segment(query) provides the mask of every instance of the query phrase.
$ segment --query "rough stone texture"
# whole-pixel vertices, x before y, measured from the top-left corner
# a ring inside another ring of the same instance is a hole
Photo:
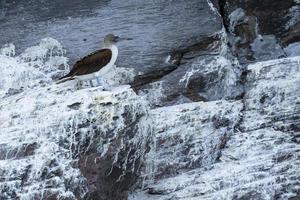
[[[147,2],[140,0],[131,0],[121,3],[117,0],[112,0],[98,1],[94,0],[82,1],[68,1],[62,2],[57,0],[50,2],[42,0],[37,1],[31,0],[21,0],[17,2],[3,1],[0,8],[3,13],[1,24],[2,24],[0,45],[11,42],[17,43],[20,47],[16,50],[21,52],[29,46],[33,46],[39,40],[46,37],[52,37],[58,39],[67,50],[67,54],[72,62],[92,51],[100,48],[103,36],[111,31],[121,35],[134,38],[133,41],[120,43],[120,54],[119,65],[123,67],[128,67],[135,68],[137,72],[152,71],[166,66],[164,62],[168,54],[174,49],[183,49],[202,42],[205,38],[213,35],[222,29],[222,24],[218,15],[211,9],[206,0],[192,0],[188,2],[183,0],[173,1],[164,1],[156,0]],[[15,30],[8,34],[8,29],[15,25]],[[38,9],[46,11],[40,13]]]
[[[121,3],[117,0],[99,1],[69,1],[0,1],[0,46],[0,98],[0,199],[49,199],[126,200],[128,191],[132,189],[131,200],[224,199],[297,199],[300,195],[299,99],[300,57],[279,59],[283,57],[300,55],[299,30],[299,0],[275,1],[202,0],[154,1],[131,0]],[[100,47],[102,37],[109,32],[113,32],[122,36],[134,37],[133,41],[120,43],[120,56],[116,66],[106,78],[112,86],[129,83],[137,94],[127,86],[112,87],[112,91],[103,92],[101,87],[91,88],[86,84],[79,90],[74,88],[75,82],[71,81],[65,85],[54,85],[53,81],[67,72],[75,60]]]
[[[23,93],[12,98],[4,99],[1,103],[1,125],[0,199],[51,199],[55,196],[70,199],[110,199],[125,199],[129,188],[136,182],[142,160],[148,148],[151,130],[145,119],[146,109],[142,101],[138,100],[132,90],[124,88],[116,88],[110,92],[104,92],[100,89],[86,89],[78,91],[47,88],[38,92]]]
[[[103,91],[102,87],[77,89],[75,81],[64,85],[57,85],[53,82],[51,77],[61,73],[66,67],[66,59],[61,51],[59,42],[49,38],[44,40],[37,46],[31,47],[19,56],[13,57],[15,47],[9,46],[1,50],[0,61],[0,68],[4,76],[0,78],[1,85],[0,90],[1,101],[0,108],[0,200],[17,199],[27,200],[38,199],[52,200],[57,199],[89,199],[93,200],[120,199],[126,199],[128,191],[136,181],[145,156],[148,151],[151,140],[151,119],[147,119],[148,107],[147,102],[138,97],[129,86],[114,87],[111,91]]]
[[[170,105],[195,101],[210,101],[224,98],[229,99],[233,99],[241,95],[242,91],[240,83],[240,67],[236,60],[229,60],[228,58],[221,56],[211,56],[207,57],[201,57],[197,58],[175,70],[172,74],[167,75],[157,82],[151,84],[149,88],[143,90],[138,94],[145,95],[149,99],[153,99],[152,104],[157,105]]]
[[[260,128],[270,127],[285,132],[299,132],[300,98],[299,96],[300,84],[299,80],[300,76],[300,61],[299,57],[290,58],[279,60],[275,60],[249,65],[247,68],[249,71],[246,84],[247,92],[245,96],[245,102],[244,121],[241,125],[242,129],[247,130],[252,130]]]
[[[144,200],[157,199],[161,200],[174,199],[184,199],[188,200],[199,199],[286,199],[299,195],[300,165],[299,123],[300,115],[299,93],[300,87],[299,79],[300,75],[300,57],[286,59],[261,62],[248,66],[249,71],[246,81],[246,93],[241,103],[237,102],[229,103],[213,102],[201,103],[194,107],[188,104],[165,108],[167,112],[163,115],[158,112],[161,124],[157,128],[156,136],[157,140],[155,162],[157,171],[152,174],[153,179],[145,184],[143,190],[130,195],[131,200]],[[212,129],[211,124],[215,124],[213,115],[209,114],[216,111],[216,116],[220,117],[219,123],[225,125],[225,132],[222,125]],[[193,158],[199,158],[197,167],[193,168],[189,163],[193,163]],[[228,134],[223,147],[221,143],[224,141],[225,133]],[[218,143],[214,147],[210,141]],[[196,120],[202,117],[201,124]],[[225,115],[218,113],[219,108]],[[205,162],[210,155],[212,159]],[[188,139],[192,139],[192,141],[185,143]],[[219,153],[220,157],[213,157]],[[183,151],[187,154],[182,157]],[[172,126],[175,121],[176,126]],[[195,145],[199,142],[199,146]]]
[[[220,99],[225,97],[233,99],[240,95],[239,89],[231,94],[212,95],[210,91],[222,85],[223,78],[217,75],[208,75],[201,73],[194,76],[192,82],[188,87],[178,82],[196,66],[201,67],[199,60],[210,60],[220,53],[224,57],[224,47],[228,39],[232,46],[232,52],[243,64],[257,60],[265,60],[283,57],[287,54],[282,47],[298,41],[298,30],[299,3],[292,1],[283,2],[279,1],[269,1],[262,3],[255,1],[209,1],[211,0],[166,2],[158,1],[149,2],[132,0],[121,3],[117,1],[104,1],[98,2],[91,0],[84,2],[71,3],[63,2],[69,7],[68,11],[59,9],[53,14],[54,7],[63,7],[60,1],[54,1],[50,4],[45,1],[40,1],[33,3],[34,1],[2,2],[2,16],[1,43],[14,42],[18,44],[17,52],[36,43],[38,39],[51,36],[58,39],[67,50],[70,66],[79,58],[94,50],[99,49],[101,45],[101,39],[108,31],[134,38],[134,41],[120,43],[120,56],[117,63],[117,67],[123,67],[130,69],[133,77],[124,83],[130,83],[136,91],[150,93],[153,89],[160,89],[164,96],[157,98],[155,105],[163,106],[202,100],[207,101]],[[16,31],[7,34],[7,30],[14,25]],[[37,8],[47,10],[47,12],[36,12]],[[281,12],[272,11],[269,7],[274,7]],[[279,38],[283,41],[284,45],[280,45]],[[78,10],[78,12],[69,12],[69,10]],[[226,29],[230,37],[225,34]],[[116,11],[113,15],[107,14]],[[211,71],[216,74],[220,71]],[[20,15],[14,15],[17,11]],[[225,22],[225,30],[222,23]],[[169,62],[165,62],[169,56]],[[59,76],[53,76],[54,80]],[[214,81],[216,78],[219,82]]]
[[[201,167],[205,168],[209,168],[219,157],[222,149],[239,121],[239,113],[242,108],[241,102],[234,103],[223,101],[216,101],[218,102],[200,103],[193,103],[183,104],[176,106],[165,107],[157,109],[151,110],[151,118],[154,119],[154,134],[156,138],[156,155],[154,159],[157,172],[155,175],[155,179],[159,179],[166,177],[173,176],[183,171],[189,170]]]
[[[266,35],[273,34],[279,38],[283,38],[287,34],[289,27],[292,27],[299,22],[299,2],[292,0],[283,1],[277,0],[266,0],[262,2],[258,0],[249,1],[247,0],[246,1],[232,0],[233,1],[220,0],[224,14],[227,15],[225,18],[226,23],[229,25],[228,17],[233,11],[239,8],[244,9],[247,16],[253,16],[257,18],[258,22],[258,28],[261,33]]]
[[[219,0],[220,12],[223,17],[224,24],[229,34],[230,34],[234,37],[230,38],[234,53],[242,63],[245,63],[262,60],[266,60],[279,58],[285,56],[285,53],[282,48],[300,40],[299,24],[300,20],[300,2],[296,0],[289,0],[285,1],[277,0],[266,0],[262,1],[256,0],[250,1],[228,0]],[[272,50],[263,48],[261,52],[271,53],[273,51],[282,51],[277,55],[272,55],[261,57],[254,56],[253,54],[257,51],[252,47],[255,46],[254,40],[260,35],[259,40],[269,46],[273,46]],[[270,40],[264,38],[264,36],[269,37],[274,35],[274,39]]]
[[[95,1],[96,0],[80,1],[46,1],[21,0],[17,2],[1,1],[0,13],[2,11],[0,36],[0,45],[12,42],[18,45],[16,51],[21,52],[26,48],[33,45],[42,38],[51,37],[59,40],[67,50],[67,56],[70,60],[71,67],[76,60],[101,47],[103,36],[111,32],[124,36],[134,38],[134,40],[118,44],[120,49],[117,66],[126,68],[131,71],[135,78],[127,82],[134,86],[135,90],[159,80],[168,74],[171,79],[164,79],[166,90],[169,85],[173,85],[175,95],[180,95],[185,89],[172,83],[172,79],[177,78],[183,74],[171,73],[182,65],[201,54],[218,53],[221,43],[222,33],[222,21],[219,14],[208,0],[190,0],[166,1],[156,0],[152,1],[136,0],[125,1],[121,3],[117,0]],[[165,62],[168,56],[176,54],[176,61]],[[15,31],[8,32],[13,26]],[[182,67],[187,71],[190,67]],[[66,7],[69,9],[61,9]]]
[[[144,120],[146,112],[143,102],[138,100],[132,90],[125,87],[114,89],[110,92],[104,92],[100,89],[86,89],[78,91],[59,89],[54,90],[49,88],[35,92],[24,93],[13,98],[5,99],[1,102],[1,132],[0,189],[0,199],[50,199],[57,195],[69,199],[82,199],[85,195],[85,199],[125,199],[130,186],[135,183],[143,157],[147,151],[151,130],[149,125]]]

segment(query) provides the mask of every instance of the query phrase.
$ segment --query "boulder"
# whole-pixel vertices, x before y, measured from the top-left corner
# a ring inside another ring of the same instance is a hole
[[[292,43],[299,42],[299,27],[300,5],[299,1],[293,0],[282,1],[278,0],[267,0],[263,1],[256,0],[252,1],[224,0],[219,0],[220,10],[224,20],[224,24],[230,36],[230,42],[233,49],[233,53],[238,56],[240,61],[244,63],[280,58],[286,56],[286,52],[282,49]],[[264,46],[258,53],[266,53],[277,52],[277,55],[271,54],[268,56],[258,57],[254,55],[257,51],[256,43],[257,38],[270,47],[266,49]],[[270,40],[271,36],[275,39]]]
[[[112,87],[111,91],[104,91],[101,86],[92,88],[88,87],[78,89],[74,81],[58,85],[52,81],[51,76],[58,73],[63,73],[63,70],[56,69],[53,64],[63,60],[63,55],[58,56],[48,55],[48,44],[47,48],[39,46],[26,51],[22,55],[15,57],[0,54],[1,70],[5,74],[0,80],[2,84],[0,90],[1,99],[0,108],[0,199],[22,199],[26,200],[39,199],[49,200],[60,199],[93,199],[102,200],[111,199],[122,200],[127,199],[127,193],[136,182],[152,139],[152,130],[151,121],[148,117],[148,103],[136,95],[134,91],[128,86]],[[39,56],[41,52],[45,56]],[[48,66],[54,67],[49,69]]]
[[[241,101],[230,102],[222,101],[187,104],[152,110],[154,116],[158,115],[160,125],[156,125],[154,131],[157,143],[155,151],[152,155],[154,165],[148,165],[154,169],[141,188],[130,195],[130,200],[147,200],[154,199],[163,200],[172,199],[176,200],[221,199],[294,199],[299,195],[300,164],[299,121],[300,116],[299,93],[300,57],[289,58],[255,63],[247,67],[248,73],[245,82],[245,95]]]

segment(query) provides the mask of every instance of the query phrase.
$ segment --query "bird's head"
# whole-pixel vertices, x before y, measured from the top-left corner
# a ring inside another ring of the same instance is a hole
[[[126,38],[120,37],[116,35],[112,34],[109,34],[105,36],[104,39],[104,43],[107,47],[108,44],[108,46],[113,44],[117,44],[115,43],[125,40],[133,40],[130,38]]]

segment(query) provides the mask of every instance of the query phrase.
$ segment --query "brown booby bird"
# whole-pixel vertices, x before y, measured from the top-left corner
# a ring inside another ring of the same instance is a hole
[[[108,72],[114,65],[117,59],[118,53],[118,49],[116,43],[122,40],[131,40],[131,38],[121,38],[118,36],[111,34],[107,34],[104,39],[104,47],[101,49],[92,53],[87,56],[76,62],[71,71],[66,75],[60,78],[57,83],[61,83],[66,81],[75,79],[79,81],[85,81],[89,80],[92,87],[93,85],[92,79],[96,79],[98,84],[100,84],[99,78]]]

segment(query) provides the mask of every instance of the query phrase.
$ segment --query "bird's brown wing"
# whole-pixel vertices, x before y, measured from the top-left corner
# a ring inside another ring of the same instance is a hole
[[[89,55],[76,62],[71,71],[65,76],[60,79],[62,79],[68,77],[78,76],[92,73],[98,71],[109,63],[112,57],[112,51],[109,49],[103,49],[96,51]]]

